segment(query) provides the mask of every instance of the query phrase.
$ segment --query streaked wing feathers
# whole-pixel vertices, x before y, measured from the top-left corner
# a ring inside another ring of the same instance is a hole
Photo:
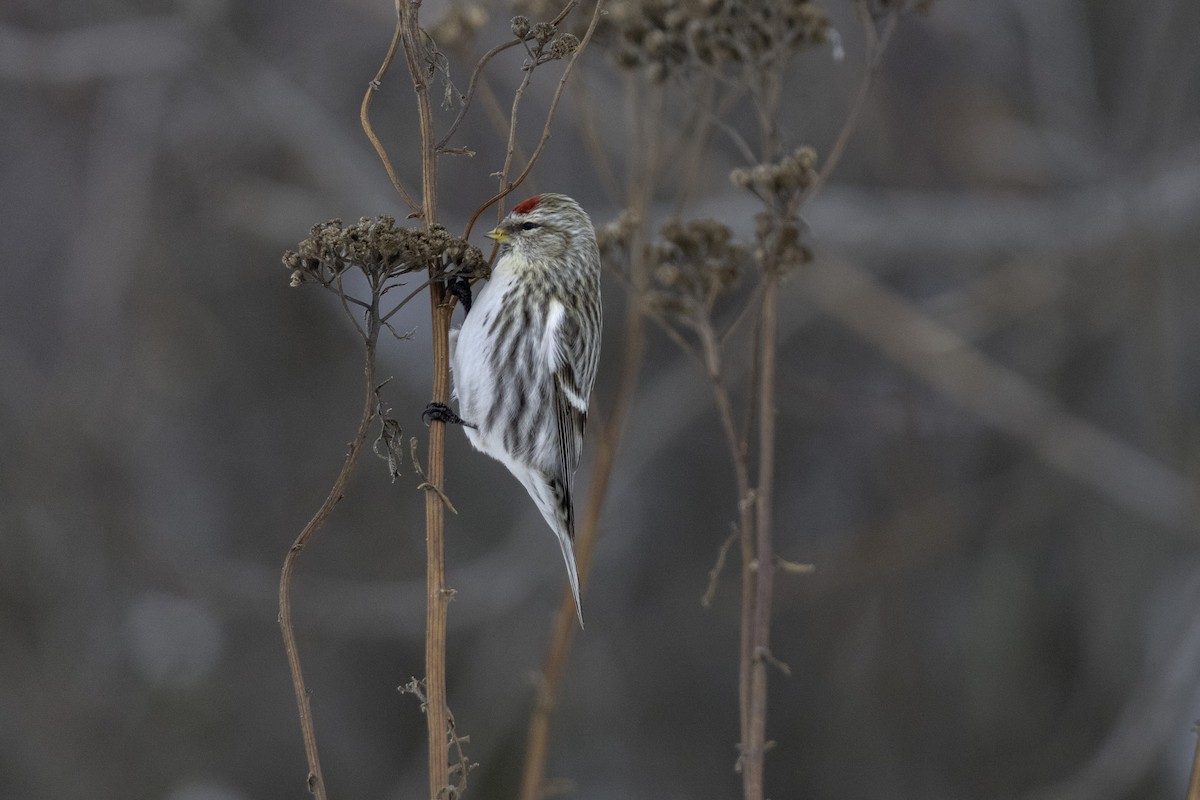
[[[587,324],[558,301],[552,301],[547,320],[547,354],[553,379],[553,390],[559,448],[558,474],[563,479],[569,499],[573,493],[573,477],[580,458],[587,416],[588,400],[595,377],[597,362],[596,354],[587,352],[581,324]],[[573,523],[570,528],[573,537]]]

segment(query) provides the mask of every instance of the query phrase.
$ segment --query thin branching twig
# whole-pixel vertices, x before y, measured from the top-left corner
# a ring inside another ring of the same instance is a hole
[[[382,143],[374,132],[369,116],[370,106],[375,93],[381,88],[382,81],[389,69],[401,40],[401,25],[398,17],[391,41],[385,57],[374,78],[369,83],[360,107],[360,121],[365,133],[379,156],[394,187],[409,207],[414,215],[419,215],[421,210],[419,206],[399,179]]]
[[[376,335],[368,339],[365,368],[365,382],[368,388],[358,426],[341,467],[324,501],[289,549],[284,561],[279,584],[279,621],[297,701],[308,768],[307,786],[316,800],[324,800],[326,796],[325,784],[321,770],[310,698],[304,679],[292,620],[291,603],[291,586],[298,557],[331,515],[343,496],[348,482],[355,471],[373,420],[375,399],[374,384]]]
[[[528,176],[539,159],[550,137],[558,105],[568,79],[580,57],[586,49],[591,40],[602,15],[604,4],[603,0],[598,0],[594,13],[584,36],[568,59],[551,100],[542,133],[537,145],[519,176],[510,183],[506,171],[499,176],[501,189],[498,193],[475,210],[464,231],[463,238],[468,239],[476,221],[482,213],[520,186]]]

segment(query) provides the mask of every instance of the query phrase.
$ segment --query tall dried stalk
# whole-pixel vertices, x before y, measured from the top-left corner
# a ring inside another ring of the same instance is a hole
[[[431,423],[426,480],[427,588],[426,674],[423,698],[427,716],[430,797],[434,800],[447,796],[450,791],[449,740],[455,736],[446,701],[445,660],[447,607],[453,592],[445,586],[444,533],[445,496],[443,492],[445,425],[438,419]],[[437,219],[437,159],[465,116],[483,67],[498,53],[527,41],[527,33],[519,33],[517,39],[493,48],[476,64],[458,116],[440,140],[435,141],[428,78],[429,51],[418,22],[421,0],[397,0],[397,30],[385,61],[364,98],[361,116],[365,129],[402,196],[413,206],[411,198],[398,182],[383,147],[371,129],[368,114],[371,95],[387,70],[398,41],[402,44],[417,100],[422,172],[422,203],[418,213],[429,231]],[[539,143],[520,174],[513,182],[508,180],[515,143],[517,113],[522,92],[539,60],[528,62],[519,90],[514,98],[506,160],[500,175],[500,192],[474,212],[463,236],[468,236],[478,214],[516,188],[527,177],[547,144],[561,93],[576,62],[593,35],[602,11],[599,2],[584,38],[572,50],[547,113]],[[432,401],[445,404],[449,399],[449,358],[448,337],[454,302],[431,265],[429,277],[434,364]],[[549,25],[556,26],[577,6],[577,0],[570,0]],[[538,42],[537,53],[540,57],[545,42]]]
[[[756,381],[753,388],[758,434],[755,448],[758,457],[753,490],[741,496],[742,581],[741,640],[739,692],[742,730],[741,761],[744,800],[762,800],[765,796],[765,770],[768,670],[772,664],[787,668],[770,654],[770,630],[775,562],[772,534],[776,432],[775,392],[777,363],[779,283],[784,272],[797,266],[779,239],[779,249],[767,249],[761,259],[762,275],[756,344]],[[861,1],[858,5],[867,43],[864,74],[840,133],[819,172],[812,176],[802,194],[779,212],[779,224],[798,218],[800,206],[814,197],[837,165],[863,108],[897,18],[897,11],[885,15],[880,26]],[[755,104],[762,111],[763,163],[774,159],[777,145],[774,126],[782,83],[767,81]],[[735,464],[740,490],[747,466]],[[746,456],[745,441],[735,456],[735,463]],[[727,402],[718,402],[722,417],[727,413]],[[752,506],[754,512],[748,516],[746,509]]]
[[[312,712],[297,649],[291,613],[291,586],[299,555],[331,515],[358,464],[370,424],[381,411],[380,386],[376,385],[376,356],[379,331],[390,328],[386,320],[408,301],[403,299],[386,313],[380,311],[384,296],[401,285],[405,275],[430,268],[430,263],[444,264],[447,258],[470,267],[482,263],[482,254],[441,231],[419,231],[397,227],[393,218],[379,215],[344,227],[339,219],[314,226],[297,250],[284,253],[283,263],[291,272],[291,285],[316,284],[336,294],[343,310],[362,340],[365,348],[364,403],[357,431],[341,468],[322,506],[297,537],[284,560],[279,589],[280,623],[296,694],[309,769],[308,783],[314,795],[323,798],[326,792],[319,761]],[[360,272],[370,291],[366,299],[346,293],[344,276],[349,269]],[[398,445],[394,421],[385,418],[381,438],[391,457]]]
[[[769,651],[775,557],[772,535],[776,442],[775,409],[780,281],[809,257],[801,241],[800,207],[818,192],[840,159],[863,106],[886,42],[905,3],[886,6],[875,0],[854,0],[866,33],[866,71],[842,129],[819,172],[814,169],[815,154],[804,148],[781,158],[778,119],[787,62],[795,49],[824,39],[822,14],[811,9],[766,3],[740,10],[720,6],[676,29],[670,15],[646,15],[631,25],[632,35],[617,44],[619,62],[640,68],[652,83],[668,77],[697,103],[684,147],[669,150],[690,153],[692,163],[700,163],[714,132],[724,133],[751,164],[733,180],[762,199],[755,245],[758,282],[732,324],[720,334],[711,315],[716,296],[730,288],[740,255],[728,243],[728,228],[718,223],[670,224],[662,230],[667,241],[654,251],[669,276],[653,288],[650,314],[706,374],[732,465],[737,499],[737,534],[742,558],[739,660],[739,758],[744,800],[764,800],[766,731],[769,667],[788,669]],[[561,608],[533,716],[521,798],[539,798],[549,721],[571,632]],[[740,422],[724,367],[723,348],[730,333],[744,318],[755,318],[753,374],[746,387],[744,422]],[[723,117],[744,98],[749,98],[759,132],[757,152]],[[744,39],[736,34],[745,14],[762,14],[755,36]],[[667,46],[645,50],[648,29]],[[681,207],[692,182],[683,180],[677,205]],[[605,487],[608,475],[600,473],[594,486]],[[779,27],[776,39],[762,32]],[[654,115],[642,107],[641,117]]]
[[[291,605],[291,586],[298,558],[313,536],[325,523],[343,497],[347,485],[356,468],[372,423],[377,400],[375,392],[375,358],[378,335],[378,325],[368,329],[364,370],[365,396],[359,423],[342,465],[324,501],[297,537],[286,555],[281,573],[279,589],[279,622],[295,691],[309,771],[307,781],[310,792],[318,800],[326,800],[326,791],[320,764],[310,699],[303,676],[292,620]]]
[[[426,592],[425,707],[427,723],[429,797],[434,800],[444,797],[449,787],[449,745],[450,725],[446,699],[445,662],[447,615],[451,595],[445,583],[444,528],[445,505],[443,498],[445,426],[439,419],[430,424],[426,471]],[[420,0],[397,0],[398,21],[400,36],[416,98],[420,133],[420,154],[422,181],[422,221],[428,231],[437,220],[437,162],[423,36],[419,26]],[[444,404],[449,401],[449,350],[448,337],[453,306],[446,301],[445,286],[430,267],[430,297],[433,358],[432,400]]]

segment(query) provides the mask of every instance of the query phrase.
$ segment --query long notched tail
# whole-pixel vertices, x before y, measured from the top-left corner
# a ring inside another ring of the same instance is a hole
[[[555,526],[555,534],[559,541],[566,566],[569,580],[576,607],[578,620],[582,630],[584,626],[582,612],[577,568],[572,539],[570,535],[562,530],[560,526]]]
[[[573,544],[574,536],[574,516],[570,490],[565,480],[534,470],[523,470],[513,472],[525,487],[548,525],[558,539],[565,563],[571,588],[575,602],[579,625],[583,628],[583,621],[578,573]]]
[[[574,518],[572,498],[567,483],[557,477],[543,478],[539,492],[531,492],[539,509],[558,539],[565,563],[581,629],[584,627],[581,604],[579,581],[573,543],[574,539]]]

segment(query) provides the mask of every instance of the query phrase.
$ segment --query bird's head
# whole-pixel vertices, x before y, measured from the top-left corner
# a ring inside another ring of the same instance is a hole
[[[514,207],[507,217],[486,236],[500,243],[504,251],[537,260],[557,260],[590,244],[594,248],[595,234],[590,220],[576,201],[564,195],[547,193],[531,197]]]

